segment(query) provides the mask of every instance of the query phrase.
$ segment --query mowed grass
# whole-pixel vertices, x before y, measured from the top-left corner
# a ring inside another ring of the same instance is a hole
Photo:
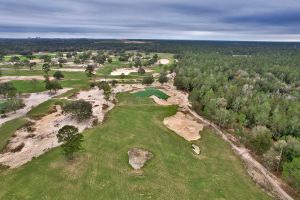
[[[165,100],[169,98],[170,97],[163,92],[157,89],[150,87],[148,88],[147,88],[143,91],[142,91],[135,93],[136,96],[143,97],[149,97],[153,95],[157,96],[158,98],[163,99]]]
[[[36,80],[37,81],[25,80],[13,80],[11,82],[17,90],[18,92],[25,93],[33,93],[45,91],[45,85],[44,81]]]
[[[202,139],[196,143],[200,145],[202,153],[200,157],[195,156],[191,150],[190,143],[184,140],[166,128],[161,121],[166,117],[175,114],[178,109],[174,106],[164,107],[153,104],[151,99],[138,97],[132,94],[119,94],[119,103],[108,115],[104,124],[84,132],[84,141],[83,145],[85,149],[74,161],[68,162],[64,158],[60,147],[52,150],[40,157],[17,169],[6,170],[0,168],[0,199],[128,199],[132,200],[137,199],[235,199],[239,200],[244,199],[270,199],[250,179],[240,161],[233,153],[228,144],[209,130],[202,133]],[[134,172],[128,164],[127,150],[132,147],[144,147],[153,153],[154,157],[146,163],[142,171]]]
[[[61,80],[59,80],[59,82],[62,86],[64,88],[68,88],[87,89],[89,86],[90,79],[89,81],[89,79],[84,72],[62,72],[65,77]],[[12,81],[11,81],[17,89],[18,92],[27,93],[31,93],[44,91],[46,90],[44,81],[43,80],[39,80],[35,82],[31,80],[14,80]],[[3,76],[44,76],[44,72],[40,70],[21,70],[17,71],[13,70],[3,70]],[[48,75],[52,77],[56,70],[52,70],[51,70]]]

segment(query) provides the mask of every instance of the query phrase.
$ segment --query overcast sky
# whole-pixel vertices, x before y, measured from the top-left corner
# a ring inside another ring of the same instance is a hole
[[[36,37],[59,38],[106,38],[129,39],[185,39],[208,40],[267,40],[290,41],[300,41],[300,0],[186,0],[83,0],[0,0],[0,37],[5,38],[19,38]]]

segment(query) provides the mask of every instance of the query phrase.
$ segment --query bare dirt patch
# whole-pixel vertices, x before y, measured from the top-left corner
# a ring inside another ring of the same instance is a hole
[[[42,76],[3,76],[1,77],[0,78],[0,82],[8,82],[14,80],[34,80],[32,79],[38,80],[42,80],[46,79]],[[49,77],[51,80],[55,78],[52,77]]]
[[[18,167],[28,162],[33,158],[41,155],[45,152],[52,148],[59,146],[56,135],[57,135],[59,129],[66,125],[70,125],[74,126],[78,128],[79,132],[81,132],[85,129],[93,126],[95,119],[99,124],[104,120],[104,116],[106,112],[113,108],[114,104],[104,99],[103,91],[96,89],[92,89],[88,91],[82,91],[75,96],[74,99],[82,99],[88,101],[92,104],[93,118],[79,122],[75,119],[68,115],[63,115],[60,106],[56,106],[55,111],[51,113],[32,123],[29,128],[25,127],[17,131],[11,139],[5,149],[6,153],[0,154],[0,164],[8,166],[12,168]],[[104,106],[107,109],[103,109]],[[15,151],[16,148],[19,151]]]

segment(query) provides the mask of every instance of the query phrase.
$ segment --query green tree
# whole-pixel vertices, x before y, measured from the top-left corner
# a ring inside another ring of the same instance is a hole
[[[30,62],[29,65],[28,65],[30,70],[32,70],[32,68],[36,66],[37,63],[35,62]]]
[[[43,70],[45,74],[49,74],[48,73],[50,70],[50,64],[48,63],[44,63],[42,67]]]
[[[167,81],[168,83],[168,78],[166,74],[167,73],[160,73],[160,75],[158,81],[162,84],[166,83]]]
[[[87,66],[85,72],[86,70],[86,75],[91,79],[92,76],[95,69],[96,68],[92,65],[89,65]]]
[[[74,157],[74,153],[77,152],[82,151],[83,149],[82,145],[83,139],[83,135],[80,133],[78,133],[78,128],[68,125],[66,125],[60,129],[59,130],[57,135],[58,141],[59,143],[63,143],[62,146],[64,154],[68,159],[72,160]]]
[[[63,113],[68,114],[69,114],[73,117],[79,121],[84,121],[82,120],[89,119],[92,115],[92,107],[91,103],[88,102],[83,100],[76,100],[78,101],[73,101],[63,106]]]
[[[97,85],[99,89],[99,90],[103,90],[106,101],[107,100],[109,99],[111,92],[111,88],[108,82],[104,81],[102,81],[97,84]]]
[[[62,79],[63,77],[64,79],[64,76],[62,72],[60,71],[56,71],[53,75],[54,78],[58,80]]]
[[[267,127],[263,126],[257,126],[252,129],[252,137],[250,140],[252,148],[257,153],[261,155],[262,154],[269,150],[272,145],[273,140],[272,139],[272,134],[270,130]]]
[[[138,70],[138,74],[142,75],[146,73],[145,69],[141,67],[139,67]]]
[[[51,81],[47,80],[46,82],[45,80],[45,88],[50,91],[50,94],[53,90],[56,94],[57,90],[62,89],[62,87],[59,82],[55,81]]]
[[[151,84],[154,82],[154,79],[152,75],[147,75],[149,76],[144,77],[142,81],[142,84],[150,85]]]
[[[295,158],[290,162],[285,163],[283,166],[283,174],[286,179],[298,190],[300,191],[300,157],[296,157],[298,158]]]

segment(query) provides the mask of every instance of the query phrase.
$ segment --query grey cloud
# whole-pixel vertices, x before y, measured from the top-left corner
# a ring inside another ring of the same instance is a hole
[[[186,2],[177,0],[129,0],[125,1],[117,0],[106,1],[100,0],[62,0],[58,1],[50,0],[28,0],[24,1],[14,0],[0,0],[0,37],[25,37],[30,36],[53,37],[70,37],[115,38],[140,38],[163,39],[228,39],[233,38],[244,40],[284,40],[300,40],[300,30],[299,26],[300,18],[300,14],[296,11],[300,10],[300,2],[293,0],[285,0],[284,4],[279,0],[266,1],[252,0],[245,1],[235,0],[228,1],[224,0],[191,0]]]

